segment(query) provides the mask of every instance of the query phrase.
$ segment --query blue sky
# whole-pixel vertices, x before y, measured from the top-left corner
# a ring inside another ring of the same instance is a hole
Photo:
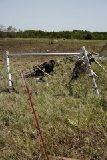
[[[92,31],[107,31],[107,0],[0,0],[0,24],[7,26],[11,25],[17,28],[18,29],[23,29],[21,30],[29,29],[53,31],[68,30],[80,29]]]

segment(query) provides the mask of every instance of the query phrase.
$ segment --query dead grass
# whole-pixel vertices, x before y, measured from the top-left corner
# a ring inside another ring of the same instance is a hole
[[[38,81],[34,78],[33,79],[29,78],[28,81],[30,85],[31,92],[40,123],[44,136],[46,140],[46,144],[49,156],[50,154],[53,157],[69,157],[82,160],[106,160],[107,154],[107,86],[107,75],[94,65],[93,66],[94,69],[99,76],[100,77],[97,81],[101,94],[99,98],[95,95],[92,88],[92,84],[91,80],[89,80],[87,75],[81,76],[77,81],[73,81],[69,83],[71,71],[74,62],[69,62],[65,63],[62,58],[55,57],[55,59],[60,59],[61,61],[59,65],[55,66],[55,70],[53,76],[45,77],[44,82]],[[40,58],[35,58],[11,59],[11,69],[13,76],[14,84],[18,93],[14,93],[10,94],[5,92],[0,93],[0,160],[19,160],[17,159],[25,160],[37,160],[40,155],[41,151],[37,134],[33,125],[31,113],[29,109],[28,103],[24,88],[20,74],[21,70],[28,68],[30,68],[37,63],[40,63],[45,60],[51,58]],[[23,52],[33,52],[32,48],[35,46],[35,51],[39,51],[41,47],[43,52],[50,46],[52,50],[56,44],[57,52],[66,51],[75,51],[81,47],[79,46],[85,45],[92,50],[97,50],[105,41],[93,41],[95,42],[87,41],[66,41],[62,40],[57,43],[51,45],[49,44],[50,40],[10,40],[0,41],[1,46],[3,51],[8,48],[12,52],[20,51]],[[1,62],[0,67],[2,67],[1,71],[3,75],[3,80],[0,81],[0,88],[6,88],[6,82],[5,67],[3,66],[3,62]],[[103,63],[104,67],[107,69],[106,63]],[[41,159],[44,159],[42,154]]]
[[[11,52],[16,52],[14,53],[21,52],[46,52],[48,49],[51,52],[69,52],[78,51],[81,47],[82,46],[86,46],[87,50],[94,51],[98,52],[101,48],[107,41],[98,41],[91,40],[93,41],[73,40],[64,40],[44,39],[1,39],[0,42],[0,54],[2,54],[7,50],[9,50]],[[53,42],[52,44],[50,43]]]

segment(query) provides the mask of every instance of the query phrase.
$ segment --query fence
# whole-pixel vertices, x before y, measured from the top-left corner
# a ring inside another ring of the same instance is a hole
[[[10,92],[13,90],[12,79],[11,71],[10,70],[10,58],[12,57],[15,58],[13,57],[18,57],[33,56],[77,56],[81,54],[79,53],[20,53],[14,54],[16,53],[10,54],[9,51],[6,51],[6,66],[7,72],[8,84],[8,88]]]
[[[13,89],[12,80],[12,76],[10,70],[10,58],[12,57],[15,58],[13,57],[18,57],[33,56],[78,56],[86,63],[88,74],[92,77],[94,88],[96,92],[96,93],[99,97],[99,93],[95,79],[96,74],[94,73],[89,62],[88,54],[88,50],[87,52],[84,46],[83,46],[80,53],[16,53],[18,54],[12,53],[12,54],[8,52],[10,51],[6,51],[6,66],[7,70],[8,84],[8,88],[10,93]]]

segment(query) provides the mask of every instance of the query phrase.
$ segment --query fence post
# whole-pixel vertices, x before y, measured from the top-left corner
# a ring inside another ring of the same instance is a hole
[[[13,88],[12,80],[10,70],[10,66],[9,55],[9,51],[6,51],[6,66],[7,72],[8,84],[8,88],[9,92],[12,92]]]
[[[87,65],[87,70],[90,77],[91,75],[92,79],[94,88],[97,95],[99,96],[99,92],[95,78],[97,76],[93,71],[89,62],[88,53],[85,48],[85,46],[83,46],[82,49],[83,55],[84,53],[83,59]]]

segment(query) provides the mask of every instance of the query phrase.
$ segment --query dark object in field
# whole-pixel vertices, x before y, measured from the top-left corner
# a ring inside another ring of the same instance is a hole
[[[75,63],[75,67],[73,68],[72,79],[77,79],[78,78],[80,73],[82,73],[86,71],[86,66],[83,60],[79,60]]]
[[[85,73],[87,70],[87,64],[83,61],[85,60],[80,59],[75,63],[75,67],[73,69],[72,78],[70,79],[77,79],[81,73]],[[95,62],[95,60],[92,56],[92,54],[89,54],[88,57],[90,65],[91,65],[92,62]]]
[[[28,77],[41,77],[41,79],[46,75],[51,74],[52,73],[54,69],[55,61],[53,60],[49,60],[48,62],[44,62],[43,64],[37,66],[33,66],[33,68],[29,73],[25,73],[25,76]]]

